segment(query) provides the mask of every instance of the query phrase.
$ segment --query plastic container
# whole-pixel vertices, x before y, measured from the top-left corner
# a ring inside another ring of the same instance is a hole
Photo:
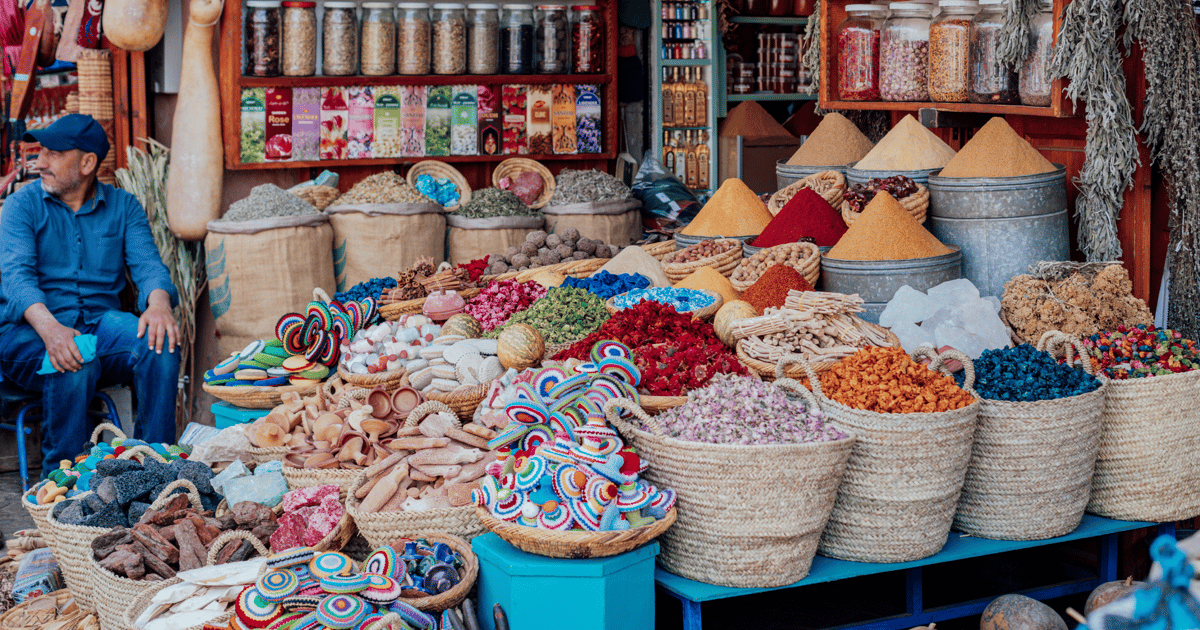
[[[603,57],[605,32],[603,15],[599,6],[593,5],[578,5],[572,7],[571,35],[572,53],[572,71],[578,74],[603,73]]]
[[[536,12],[537,21],[535,38],[536,46],[536,72],[543,74],[566,74],[569,69],[570,41],[570,28],[565,5],[538,5]]]
[[[397,47],[398,73],[404,75],[420,75],[429,74],[431,65],[431,30],[429,8],[426,3],[397,3]]]
[[[980,11],[972,21],[970,32],[970,51],[971,67],[969,97],[970,102],[984,104],[1010,104],[1019,103],[1018,76],[1015,67],[1002,61],[998,51],[998,45],[1004,29],[1003,0],[980,0]]]
[[[323,75],[342,76],[357,74],[359,64],[359,45],[358,40],[359,28],[356,10],[358,6],[356,2],[338,0],[325,2],[322,26],[323,44],[322,71]]]
[[[440,3],[432,5],[431,13],[432,41],[432,73],[444,75],[465,74],[467,67],[467,43],[465,5],[457,3]]]
[[[1053,3],[1048,0],[1042,0],[1038,13],[1030,21],[1029,51],[1019,72],[1019,95],[1021,104],[1031,106],[1050,106],[1052,99],[1052,80],[1050,76],[1050,67],[1053,56],[1054,33],[1053,26]]]
[[[272,77],[281,75],[281,3],[277,0],[251,0],[246,3],[246,13],[244,33],[245,55],[245,75],[249,76]]]
[[[847,17],[838,27],[838,87],[840,99],[846,101],[868,101],[879,100],[880,45],[881,29],[887,9],[874,5],[855,4],[846,6]]]
[[[970,71],[969,59],[970,47],[970,22],[979,8],[975,0],[940,0],[941,14],[933,20],[930,31],[929,62],[929,93],[931,100],[941,102],[967,102]]]
[[[317,31],[317,22],[315,10],[316,3],[311,1],[297,0],[283,1],[282,17],[283,37],[281,71],[284,76],[312,76],[316,71]]]
[[[394,74],[396,70],[396,24],[393,4],[386,2],[366,2],[362,4],[363,14],[361,25],[361,74],[371,76],[382,76]]]
[[[507,4],[502,6],[503,12],[500,27],[500,68],[504,74],[530,74],[533,69],[534,47],[534,34],[533,5],[521,4]]]
[[[468,22],[468,70],[470,74],[495,74],[499,71],[500,59],[498,55],[499,45],[499,4],[469,4],[467,8]]]
[[[929,48],[931,12],[927,5],[893,2],[890,6],[892,14],[884,23],[881,32],[880,59],[880,95],[884,101],[928,101]]]

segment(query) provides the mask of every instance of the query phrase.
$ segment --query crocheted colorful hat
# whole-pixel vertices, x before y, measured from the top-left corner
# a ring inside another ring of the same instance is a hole
[[[310,547],[300,547],[271,555],[267,561],[267,566],[272,569],[277,569],[290,567],[298,565],[307,564],[314,556],[316,552]]]
[[[348,630],[354,627],[369,614],[366,603],[360,598],[347,594],[341,594],[326,598],[316,609],[317,620],[326,626],[338,630]]]
[[[332,575],[321,578],[321,586],[328,592],[336,594],[348,594],[361,592],[369,586],[370,582],[370,574],[356,574],[352,575]]]
[[[269,602],[278,603],[294,593],[299,588],[299,580],[295,573],[289,569],[277,569],[266,574],[256,582],[256,586],[262,598]]]
[[[369,584],[367,588],[360,593],[361,597],[372,604],[381,605],[387,605],[394,601],[400,597],[402,588],[401,584],[392,578],[387,576],[372,574],[363,574],[369,579]]]
[[[315,577],[323,580],[326,576],[347,574],[353,570],[353,562],[350,558],[343,554],[335,552],[326,552],[316,556],[310,561],[308,565],[310,573]]]
[[[282,615],[283,611],[279,604],[264,599],[256,586],[249,586],[240,593],[235,603],[235,614],[242,625],[248,628],[265,628]]]

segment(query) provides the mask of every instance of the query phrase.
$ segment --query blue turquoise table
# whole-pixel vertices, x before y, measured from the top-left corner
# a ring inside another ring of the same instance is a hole
[[[981,613],[992,598],[927,609],[923,606],[922,567],[971,558],[1079,540],[1100,538],[1100,550],[1097,577],[1023,591],[1024,595],[1041,600],[1090,591],[1103,582],[1116,580],[1117,574],[1117,536],[1120,532],[1157,526],[1160,534],[1174,534],[1174,524],[1119,521],[1086,514],[1076,531],[1061,537],[1036,541],[1001,541],[970,537],[952,531],[942,551],[930,557],[906,563],[879,564],[845,561],[816,556],[808,576],[794,584],[772,588],[735,588],[711,585],[683,578],[656,567],[654,581],[683,604],[683,630],[702,630],[701,604],[705,602],[895,571],[905,571],[906,595],[906,614],[842,627],[863,630],[897,630]]]

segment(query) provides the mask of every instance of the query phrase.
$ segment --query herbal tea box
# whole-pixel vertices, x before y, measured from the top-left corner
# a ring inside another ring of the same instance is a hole
[[[320,88],[292,88],[292,159],[296,161],[314,161],[320,159],[319,152],[320,124],[320,105],[321,99]]]
[[[401,121],[402,115],[400,95],[401,91],[401,86],[377,86],[373,88],[374,100],[374,139],[372,145],[372,156],[378,158],[399,157],[403,155],[401,151]]]
[[[425,119],[427,100],[427,86],[401,86],[401,136],[401,156],[425,156]]]
[[[373,158],[372,147],[374,136],[374,103],[373,88],[369,86],[356,86],[348,88],[348,101],[349,121],[347,133],[348,141],[347,153],[349,158]]]
[[[527,85],[503,85],[502,90],[502,154],[527,154],[529,150],[528,137],[526,133],[528,92]]]
[[[577,148],[579,153],[599,153],[603,152],[601,121],[602,104],[599,95],[599,85],[576,85],[576,107],[575,105]]]
[[[558,154],[573,154],[578,153],[576,129],[576,112],[575,85],[555,84],[552,88],[551,118],[553,153]]]
[[[528,97],[528,112],[526,129],[529,140],[529,153],[542,155],[547,154],[552,154],[551,89],[549,85],[529,86]]]
[[[452,123],[451,101],[452,97],[452,88],[448,86],[433,86],[428,88],[428,95],[426,103],[425,128],[425,154],[432,156],[445,156],[450,155],[450,135]]]
[[[262,163],[265,159],[265,137],[266,133],[265,94],[265,88],[246,88],[242,90],[240,132],[240,157],[242,163]]]
[[[477,106],[478,86],[471,85],[454,86],[451,104],[452,121],[451,134],[451,155],[478,155],[478,110]]]
[[[292,88],[280,87],[265,88],[265,145],[264,156],[266,161],[291,161],[293,152],[292,133]]]
[[[320,154],[322,160],[335,160],[346,159],[348,151],[348,123],[349,109],[346,97],[346,89],[342,87],[322,87],[320,142]]]

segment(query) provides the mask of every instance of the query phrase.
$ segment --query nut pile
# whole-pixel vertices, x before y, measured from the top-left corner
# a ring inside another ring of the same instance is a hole
[[[798,242],[775,246],[762,250],[748,258],[743,258],[739,265],[734,271],[730,280],[737,283],[753,284],[769,268],[779,264],[785,265],[803,273],[805,262],[813,253],[812,243]]]
[[[369,176],[356,184],[346,193],[336,199],[333,205],[387,203],[427,203],[431,201],[407,183],[405,179],[393,172],[387,171]]]
[[[569,226],[560,234],[548,234],[542,230],[535,231],[528,233],[524,242],[519,247],[509,247],[503,255],[492,255],[487,273],[491,275],[498,275],[512,270],[519,271],[575,260],[586,260],[594,258],[612,258],[618,251],[616,247],[580,235],[578,229]]]
[[[739,243],[727,241],[704,240],[692,245],[691,245],[675,254],[671,261],[673,263],[689,263],[716,256],[726,253],[734,247],[740,247]]]
[[[918,184],[913,180],[900,174],[886,178],[873,178],[865,184],[852,184],[845,193],[843,198],[853,212],[860,213],[874,198],[877,193],[886,192],[892,195],[896,200],[901,200],[918,192]]]

